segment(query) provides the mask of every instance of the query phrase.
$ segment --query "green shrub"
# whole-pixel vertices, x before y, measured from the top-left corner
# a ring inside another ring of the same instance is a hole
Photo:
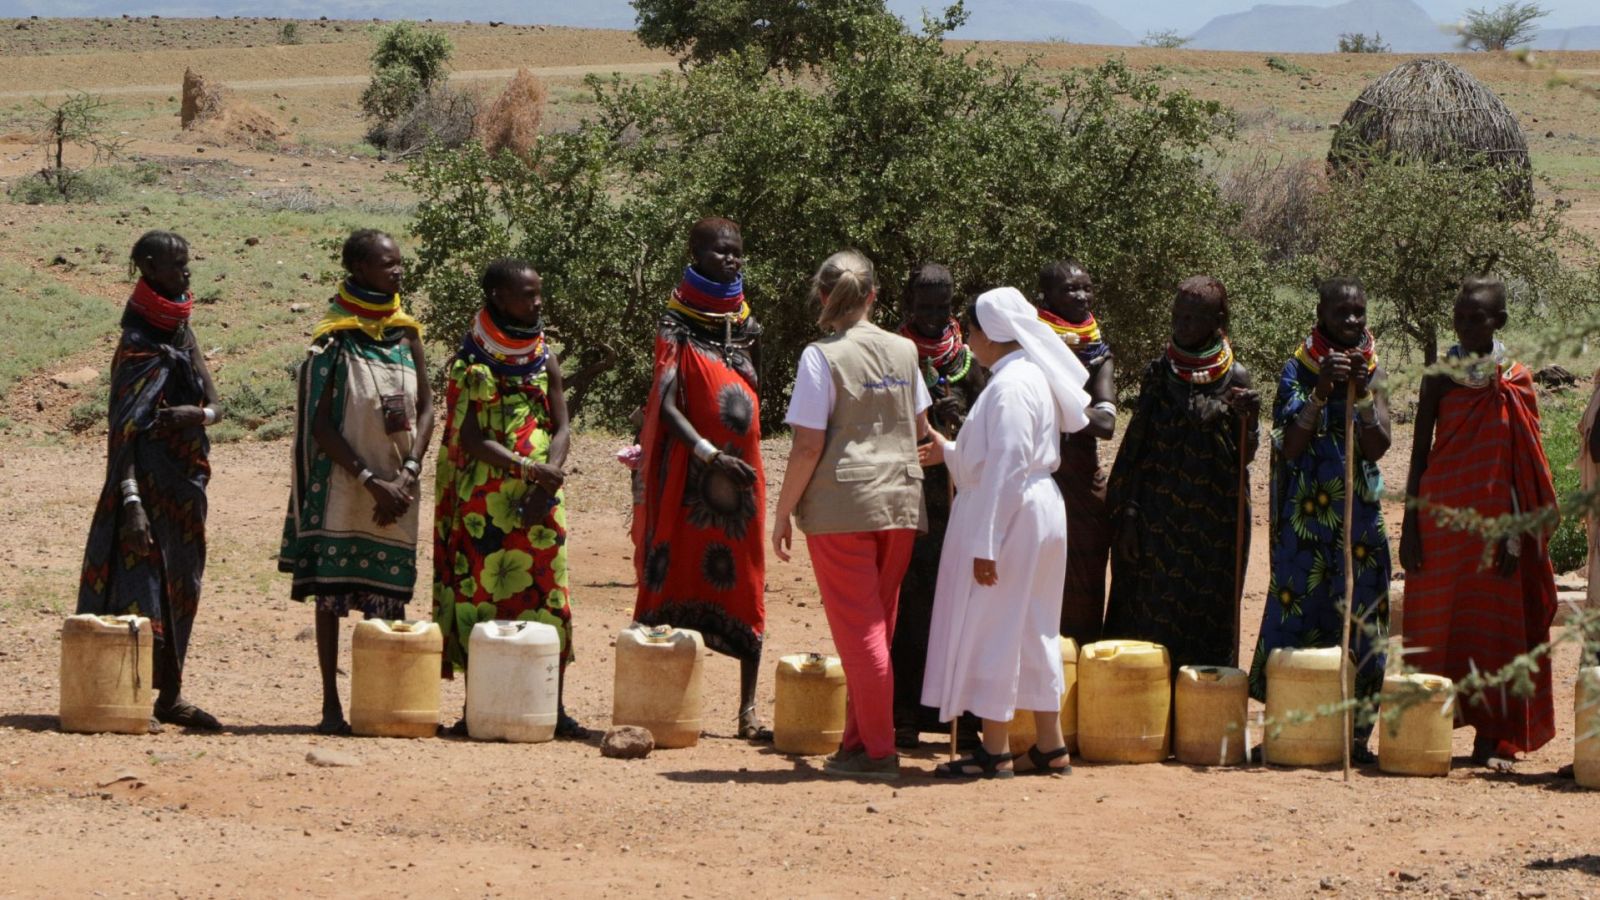
[[[1299,64],[1285,58],[1277,56],[1270,56],[1265,59],[1265,63],[1268,68],[1277,71],[1298,75],[1310,75],[1310,70]]]
[[[47,205],[71,203],[97,203],[119,198],[126,193],[130,178],[128,171],[120,168],[107,167],[73,171],[64,174],[60,185],[54,176],[46,176],[36,173],[17,179],[8,187],[7,195],[13,202],[30,205]]]

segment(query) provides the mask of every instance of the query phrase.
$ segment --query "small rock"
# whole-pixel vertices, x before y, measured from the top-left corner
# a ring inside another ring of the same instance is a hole
[[[879,808],[873,804],[868,804],[866,807],[866,812],[870,814],[876,814],[880,812]]]
[[[95,367],[84,367],[79,369],[55,374],[51,377],[53,382],[62,387],[70,388],[79,387],[95,382],[99,377],[99,369]]]
[[[303,313],[309,308],[308,304],[302,303],[295,303],[290,305],[289,310],[293,313]]]
[[[360,759],[350,754],[335,750],[323,748],[314,748],[306,755],[306,762],[321,767],[357,767],[361,765]]]
[[[1516,891],[1516,896],[1521,900],[1535,900],[1535,898],[1543,898],[1547,897],[1547,892],[1542,889],[1524,889]]]
[[[654,738],[648,729],[637,726],[625,726],[610,727],[602,740],[600,748],[604,757],[616,759],[641,759],[647,757],[655,748]]]
[[[1404,870],[1400,870],[1396,874],[1397,879],[1401,882],[1409,883],[1420,881],[1422,876],[1412,872]]]
[[[1336,890],[1336,886],[1331,878],[1327,877],[1320,878],[1319,887],[1320,889],[1326,891],[1331,891]]]
[[[261,242],[259,238],[254,236],[250,237],[247,237],[244,242],[246,245],[251,247],[258,246]]]

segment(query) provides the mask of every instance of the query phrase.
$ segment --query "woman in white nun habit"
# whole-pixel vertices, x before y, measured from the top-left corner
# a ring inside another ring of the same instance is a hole
[[[1059,712],[1064,685],[1058,637],[1067,545],[1067,526],[1062,496],[1051,475],[1059,463],[1060,434],[1085,428],[1090,400],[1083,388],[1088,373],[1017,289],[1007,287],[981,294],[970,317],[968,345],[992,378],[971,410],[957,442],[937,438],[923,449],[925,464],[945,463],[958,490],[940,562],[922,699],[947,721],[967,711],[983,719],[983,743],[972,756],[939,766],[933,774],[949,778],[1007,778],[1016,771],[1067,772],[1071,766],[1060,729]],[[1015,767],[1007,749],[1008,723],[1018,709],[1034,711],[1039,741]]]

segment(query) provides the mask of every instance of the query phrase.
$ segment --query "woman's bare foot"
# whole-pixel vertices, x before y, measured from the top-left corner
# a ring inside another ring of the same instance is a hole
[[[738,737],[744,740],[761,743],[769,743],[773,741],[773,733],[771,729],[761,725],[757,716],[754,703],[741,711],[738,720]]]
[[[342,711],[334,713],[325,713],[323,718],[315,728],[316,733],[323,735],[338,736],[346,736],[351,734],[351,727],[342,715]]]

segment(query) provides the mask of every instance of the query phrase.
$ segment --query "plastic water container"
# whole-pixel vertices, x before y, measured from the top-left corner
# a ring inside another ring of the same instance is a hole
[[[1600,665],[1580,670],[1575,702],[1575,753],[1574,770],[1577,783],[1581,787],[1600,790]]]
[[[442,634],[435,623],[367,620],[355,625],[352,648],[350,723],[353,734],[364,736],[422,738],[435,736],[439,720]]]
[[[66,732],[148,734],[154,701],[152,670],[153,639],[149,619],[135,616],[74,615],[66,619],[61,632],[59,717],[61,729]]]
[[[561,651],[559,632],[550,625],[538,622],[497,620],[477,623],[469,635],[466,716],[468,732],[473,739],[531,743],[553,740],[557,721],[559,700]]]
[[[1184,666],[1179,669],[1174,690],[1175,723],[1174,754],[1181,763],[1203,766],[1224,766],[1241,764],[1246,758],[1246,723],[1248,704],[1248,675],[1242,670],[1230,667],[1200,666]]]
[[[1078,738],[1081,758],[1090,762],[1144,763],[1162,762],[1169,754],[1172,702],[1169,655],[1163,646],[1145,641],[1109,640],[1086,645],[1078,657]]]
[[[815,653],[782,656],[777,666],[773,728],[774,748],[781,753],[807,755],[831,753],[840,747],[845,723],[846,699],[846,684],[841,662],[838,658]]]
[[[1390,675],[1384,679],[1385,700],[1380,710],[1379,731],[1379,769],[1385,773],[1419,776],[1447,776],[1450,770],[1455,707],[1450,692],[1452,680],[1441,676],[1423,674]],[[1399,709],[1396,719],[1391,721],[1387,714]]]
[[[621,631],[615,645],[615,673],[612,724],[640,726],[651,732],[658,749],[690,748],[697,744],[701,729],[704,640],[697,631],[661,626],[650,627],[636,624]]]
[[[1264,760],[1270,764],[1289,766],[1316,766],[1337,764],[1343,761],[1345,731],[1343,714],[1316,715],[1320,707],[1338,705],[1342,701],[1339,677],[1341,649],[1334,647],[1310,649],[1277,648],[1269,655],[1267,669],[1266,725],[1264,739]],[[1303,713],[1314,717],[1304,721],[1290,722],[1290,713]],[[1355,665],[1348,667],[1348,679],[1351,697],[1353,693]]]
[[[1060,713],[1060,725],[1069,754],[1076,754],[1078,750],[1077,720],[1078,716],[1078,667],[1079,647],[1074,639],[1064,636],[1059,638],[1063,665],[1064,689]],[[1037,743],[1037,728],[1032,712],[1025,710],[1017,710],[1011,722],[1008,737],[1009,753],[1022,754]]]

